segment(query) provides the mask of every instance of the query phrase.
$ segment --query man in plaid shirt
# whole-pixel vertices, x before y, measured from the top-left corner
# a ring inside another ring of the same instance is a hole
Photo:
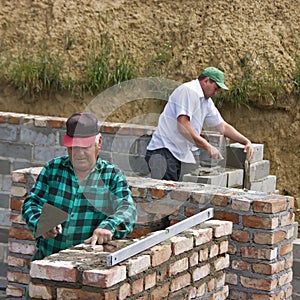
[[[56,158],[46,163],[30,193],[22,207],[22,217],[35,236],[42,209],[44,203],[48,203],[68,213],[68,219],[62,224],[36,238],[37,251],[32,259],[40,259],[59,251],[84,242],[92,246],[109,242],[114,238],[124,238],[132,231],[137,219],[137,213],[126,178],[120,169],[112,164],[100,158],[98,154],[102,141],[97,118],[93,115],[88,113],[75,113],[66,121],[67,131],[62,144],[67,147],[68,155]]]

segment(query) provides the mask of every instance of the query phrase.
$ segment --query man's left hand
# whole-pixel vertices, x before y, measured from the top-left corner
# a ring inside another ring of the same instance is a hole
[[[92,247],[96,245],[97,244],[104,244],[112,240],[112,233],[110,230],[102,228],[98,228],[94,230],[92,237],[89,238],[84,241],[84,243],[89,244],[91,244]]]

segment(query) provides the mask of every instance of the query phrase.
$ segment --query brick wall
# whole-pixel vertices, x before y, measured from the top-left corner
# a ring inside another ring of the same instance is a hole
[[[29,276],[29,260],[35,249],[32,235],[21,219],[20,208],[40,168],[13,171],[11,197],[11,225],[9,238],[8,274],[7,295],[21,298],[31,278],[30,293],[37,298],[51,299],[90,298],[94,299],[101,294],[103,299],[159,299],[169,298],[180,299],[259,299],[292,299],[293,242],[296,230],[293,211],[294,199],[291,197],[218,187],[188,182],[184,183],[153,180],[140,177],[128,177],[131,188],[139,213],[138,223],[131,237],[140,237],[156,228],[150,226],[167,217],[169,224],[173,224],[197,213],[207,207],[213,206],[215,211],[214,219],[207,221],[201,225],[186,231],[139,254],[114,267],[108,269],[103,265],[102,248],[93,253],[82,248],[63,251],[44,260],[33,262]]]

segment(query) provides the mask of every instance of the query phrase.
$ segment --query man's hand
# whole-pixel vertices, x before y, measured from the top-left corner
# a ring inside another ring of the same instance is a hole
[[[246,159],[250,164],[252,160],[254,155],[254,149],[251,142],[247,142],[249,143],[245,144],[244,151],[246,154]]]
[[[210,147],[208,151],[208,154],[210,158],[215,159],[221,160],[224,159],[222,155],[221,154],[218,149],[211,145],[210,146]]]
[[[57,235],[62,233],[62,225],[60,224],[58,225],[52,229],[42,235],[43,238],[46,239],[55,238]]]
[[[104,244],[112,240],[112,233],[110,230],[102,228],[98,228],[94,230],[92,237],[89,238],[84,241],[84,243],[89,244],[91,244],[92,247],[96,245],[97,244]]]

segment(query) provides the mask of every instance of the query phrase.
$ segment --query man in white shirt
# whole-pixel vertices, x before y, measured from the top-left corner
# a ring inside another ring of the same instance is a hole
[[[250,163],[253,156],[253,147],[250,140],[225,121],[211,99],[211,97],[217,94],[220,89],[229,90],[224,82],[225,78],[224,73],[215,67],[205,68],[197,79],[184,83],[175,89],[170,96],[168,101],[159,119],[158,125],[147,148],[146,158],[151,174],[152,178],[178,181],[181,177],[181,173],[183,164],[192,164],[196,162],[192,150],[193,147],[201,148],[207,151],[210,158],[217,159],[224,159],[218,149],[211,145],[205,138],[200,135],[203,127],[204,123],[209,127],[213,127],[226,137],[245,145],[244,151],[248,153],[248,160]]]

